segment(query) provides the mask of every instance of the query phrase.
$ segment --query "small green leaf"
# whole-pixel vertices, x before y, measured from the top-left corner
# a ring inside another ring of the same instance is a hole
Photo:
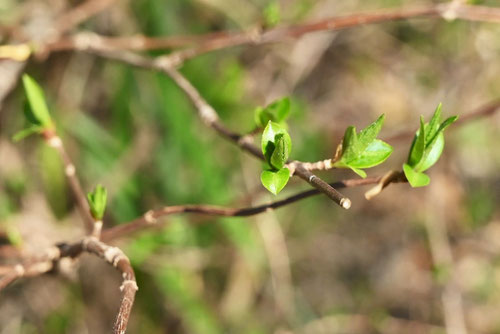
[[[270,27],[274,26],[279,23],[281,19],[280,12],[279,2],[276,0],[274,0],[267,5],[263,12],[265,20],[267,26]]]
[[[290,112],[290,101],[289,97],[285,97],[283,98],[275,101],[268,106],[266,108],[267,111],[276,115],[276,120],[277,122],[281,122],[285,121],[288,116]]]
[[[441,155],[444,147],[444,136],[442,132],[437,134],[436,139],[432,143],[425,151],[424,155],[419,163],[414,167],[415,171],[423,172],[429,168],[437,162]]]
[[[276,122],[276,117],[268,111],[261,107],[257,107],[254,112],[254,116],[256,125],[259,127],[263,127],[270,121]]]
[[[262,151],[267,162],[271,164],[273,167],[279,169],[280,167],[273,166],[273,161],[279,165],[280,165],[279,161],[285,154],[287,159],[291,151],[292,145],[291,139],[287,131],[284,127],[277,123],[269,121],[262,135],[262,139],[261,144]],[[274,159],[272,158],[278,144],[277,141],[282,141],[280,150],[277,154]]]
[[[361,131],[360,132],[358,136],[358,140],[359,150],[363,151],[375,140],[381,129],[385,119],[385,114],[382,114],[377,120]]]
[[[349,166],[348,166],[349,168],[361,177],[364,178],[368,177],[367,176],[366,172],[361,169],[355,167]]]
[[[379,139],[375,139],[368,146],[360,156],[360,157],[352,161],[348,162],[348,167],[363,168],[370,168],[379,164],[383,162],[390,156],[393,151],[393,147]]]
[[[344,136],[342,146],[342,160],[346,161],[350,161],[356,158],[359,154],[356,129],[354,126],[349,126],[346,130]]]
[[[411,166],[405,163],[403,166],[403,170],[406,177],[408,181],[412,187],[420,187],[428,185],[430,183],[430,179],[429,176],[423,173],[415,171]]]
[[[16,142],[17,142],[33,134],[39,134],[45,129],[42,127],[33,125],[16,133],[13,137],[13,141]]]
[[[377,165],[383,162],[391,155],[393,148],[388,144],[376,138],[380,131],[385,119],[385,115],[381,115],[377,120],[361,131],[357,135],[355,126],[349,126],[345,132],[342,144],[342,151],[339,159],[334,164],[335,167],[342,168],[349,168],[364,178],[367,174],[360,168],[369,168]]]
[[[290,153],[290,148],[289,144],[285,139],[283,134],[278,134],[275,138],[275,148],[271,156],[270,163],[274,168],[279,169],[283,168],[287,161]]]
[[[97,184],[93,191],[87,194],[88,201],[91,213],[94,218],[98,220],[102,220],[105,211],[107,199],[107,190],[101,184]]]
[[[254,115],[257,126],[262,127],[266,126],[269,121],[280,123],[284,122],[288,116],[290,111],[290,100],[287,96],[283,98],[275,101],[270,104],[264,108],[258,106],[255,110]]]
[[[265,188],[275,195],[276,195],[284,188],[288,181],[290,177],[290,172],[287,168],[283,168],[277,171],[271,170],[266,170],[261,173],[261,181]]]
[[[54,127],[48,110],[43,91],[36,81],[26,74],[24,74],[22,78],[24,88],[26,92],[29,105],[30,108],[27,111],[25,108],[25,112],[28,119],[32,124],[41,126],[44,128],[49,128]]]
[[[411,147],[409,156],[408,161],[409,166],[415,166],[419,163],[423,156],[425,148],[425,124],[422,115],[420,118],[420,128],[417,132],[415,136]]]
[[[431,142],[433,137],[437,134],[439,127],[441,116],[442,105],[443,104],[439,103],[429,123],[426,128],[426,137],[425,139],[426,145]]]
[[[458,120],[458,116],[452,116],[448,118],[439,126],[438,133],[442,133],[445,129],[457,120]]]

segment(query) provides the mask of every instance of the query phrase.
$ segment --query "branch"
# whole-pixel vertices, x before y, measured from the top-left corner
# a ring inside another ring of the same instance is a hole
[[[462,125],[466,123],[483,117],[487,117],[492,115],[499,111],[500,111],[500,99],[497,99],[486,103],[482,105],[470,112],[460,115],[459,119],[455,122],[455,126],[449,130],[453,130],[457,125]],[[410,130],[405,130],[387,137],[383,140],[390,142],[412,138],[415,134],[415,128]]]
[[[338,16],[310,23],[306,23],[274,28],[264,31],[258,29],[236,32],[219,32],[196,36],[172,36],[161,38],[153,38],[140,35],[128,37],[108,37],[86,32],[77,34],[60,40],[46,46],[47,51],[75,50],[88,51],[94,49],[102,49],[104,45],[108,50],[129,50],[142,51],[149,50],[193,46],[162,57],[179,66],[186,60],[208,52],[231,47],[245,45],[257,45],[278,42],[288,38],[297,38],[309,33],[323,31],[334,31],[363,25],[414,18],[443,18],[449,20],[458,19],[473,21],[500,23],[500,8],[481,6],[475,6],[453,3],[437,4],[419,8],[403,8],[377,11],[366,13],[358,13],[345,16]]]
[[[44,132],[44,138],[48,145],[56,150],[60,156],[64,166],[64,171],[72,192],[76,200],[79,213],[83,220],[86,232],[89,233],[93,230],[95,221],[90,212],[90,208],[79,180],[76,174],[76,168],[66,150],[60,137],[53,132]]]
[[[142,216],[132,221],[125,223],[103,230],[102,235],[102,240],[108,242],[136,232],[149,227],[158,226],[158,219],[172,214],[187,213],[201,214],[211,216],[238,217],[244,217],[251,216],[274,210],[293,203],[322,193],[319,189],[313,189],[307,191],[301,192],[281,200],[264,204],[258,206],[241,208],[230,208],[218,206],[206,205],[190,205],[168,206],[155,210],[151,210],[147,212]],[[348,188],[375,184],[379,183],[382,177],[372,177],[363,179],[350,179],[336,182],[329,184],[330,187],[337,188]],[[395,179],[391,182],[407,182],[402,179]]]
[[[120,289],[122,296],[118,313],[113,328],[113,334],[122,334],[126,332],[127,325],[135,297],[135,294],[138,289],[133,269],[128,258],[119,248],[110,246],[100,241],[94,237],[85,237],[84,239],[72,244],[62,244],[49,248],[42,257],[25,263],[14,266],[11,271],[7,273],[0,280],[0,291],[11,283],[20,278],[38,276],[48,272],[54,269],[56,263],[61,259],[65,257],[75,258],[85,252],[96,255],[119,271],[122,275],[122,282]]]

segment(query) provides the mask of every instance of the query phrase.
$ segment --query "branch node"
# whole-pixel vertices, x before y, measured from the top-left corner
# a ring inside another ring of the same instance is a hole
[[[346,209],[346,210],[350,208],[352,203],[351,202],[349,198],[342,198],[340,201],[340,206],[345,209]]]
[[[144,215],[144,219],[147,223],[148,224],[156,224],[157,222],[157,218],[155,217],[154,210],[148,210]]]
[[[47,139],[47,141],[46,141],[49,146],[55,148],[61,148],[62,146],[62,141],[60,137],[56,135]]]
[[[23,265],[19,264],[18,264],[14,266],[14,269],[17,275],[19,276],[23,276],[25,272],[25,269]]]
[[[65,172],[66,176],[71,177],[75,175],[76,173],[76,169],[74,165],[72,164],[68,164],[65,168]]]
[[[138,291],[138,286],[135,280],[128,279],[124,279],[120,287],[120,291],[124,292],[123,291],[126,287],[126,285],[130,285],[135,291]]]

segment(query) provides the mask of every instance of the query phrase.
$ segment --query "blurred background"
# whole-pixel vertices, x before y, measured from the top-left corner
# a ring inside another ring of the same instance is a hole
[[[408,184],[391,185],[370,202],[363,198],[367,187],[343,190],[353,202],[351,210],[343,210],[324,196],[313,197],[278,210],[247,218],[215,218],[193,215],[170,216],[163,228],[144,231],[114,242],[130,257],[140,285],[127,333],[276,333],[500,333],[500,155],[499,114],[452,126],[447,132],[445,150],[439,162],[429,170],[431,185],[413,190]],[[319,32],[269,45],[236,47],[205,54],[188,61],[180,69],[231,128],[244,133],[253,129],[253,109],[286,95],[292,98],[290,125],[294,159],[313,161],[332,157],[347,125],[363,128],[384,112],[387,117],[381,134],[396,150],[382,166],[368,170],[369,176],[379,176],[392,169],[401,169],[413,138],[399,133],[416,130],[420,114],[429,119],[438,103],[443,102],[443,116],[462,115],[500,98],[500,25],[433,19],[415,19],[353,28],[337,32]],[[189,100],[167,76],[68,50],[50,54],[46,59],[30,61],[25,70],[42,84],[56,124],[87,192],[98,182],[108,187],[110,201],[104,223],[107,227],[130,221],[148,210],[166,205],[205,203],[235,207],[263,204],[310,188],[295,178],[276,199],[260,185],[261,164],[203,126]],[[25,98],[19,83],[0,109],[0,263],[16,263],[16,254],[36,255],[55,242],[77,240],[83,231],[58,155],[35,136],[14,144],[11,136],[26,125],[21,111]],[[417,6],[436,2],[401,0],[281,0],[121,0],[77,28],[105,35],[126,36],[141,33],[150,36],[190,35],[229,30],[240,31],[273,24],[283,25],[377,9]],[[118,308],[120,275],[100,260],[86,254],[77,262],[63,261],[58,273],[18,281],[0,293],[0,333],[108,333]],[[21,26],[31,18],[48,19],[81,1],[49,0],[1,0],[0,9],[0,43],[8,43],[8,27]],[[350,171],[334,170],[317,174],[327,181],[358,177]],[[473,1],[485,5],[499,5],[499,1]],[[171,51],[148,52],[152,57]]]

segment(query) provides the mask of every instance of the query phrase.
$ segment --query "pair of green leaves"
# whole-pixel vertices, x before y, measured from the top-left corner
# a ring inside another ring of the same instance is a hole
[[[270,121],[277,123],[283,124],[290,112],[290,100],[287,96],[283,98],[275,101],[265,107],[256,107],[254,115],[256,125],[261,128],[265,127],[268,123]]]
[[[270,167],[261,173],[261,182],[270,192],[276,195],[282,190],[287,183],[290,177],[290,172],[288,168],[284,167],[288,160],[291,151],[292,145],[291,139],[286,129],[281,125],[275,122],[269,121],[262,135],[261,148],[266,161]]]
[[[287,183],[290,177],[290,171],[285,166],[288,160],[291,150],[292,145],[290,136],[287,131],[285,121],[290,112],[290,100],[287,96],[283,98],[275,101],[263,108],[258,106],[255,110],[255,122],[258,128],[265,127],[262,136],[261,146],[263,155],[268,166],[261,174],[261,181],[265,188],[275,195],[281,191]]]
[[[434,114],[429,123],[424,124],[423,115],[420,119],[420,129],[417,131],[411,146],[408,161],[403,166],[403,170],[407,179],[412,187],[419,187],[424,186],[430,183],[429,175],[422,173],[436,163],[441,155],[444,147],[444,138],[443,131],[450,125],[458,119],[458,116],[453,116],[448,118],[440,124],[442,104],[438,104]]]
[[[107,190],[101,184],[97,184],[93,191],[88,193],[87,197],[92,217],[97,220],[102,220],[106,208],[107,198]]]
[[[339,168],[349,168],[365,179],[367,173],[361,169],[373,167],[383,162],[391,155],[393,148],[388,144],[376,138],[382,127],[386,115],[381,115],[377,120],[361,131],[357,134],[355,126],[349,126],[345,132],[342,144],[342,149],[340,155],[332,166]]]
[[[25,73],[22,78],[23,84],[27,97],[28,102],[24,108],[24,112],[29,125],[27,128],[22,130],[13,136],[14,141],[18,141],[32,134],[40,134],[46,131],[50,131],[54,129],[54,125],[50,116],[42,88],[37,84],[35,80]]]

